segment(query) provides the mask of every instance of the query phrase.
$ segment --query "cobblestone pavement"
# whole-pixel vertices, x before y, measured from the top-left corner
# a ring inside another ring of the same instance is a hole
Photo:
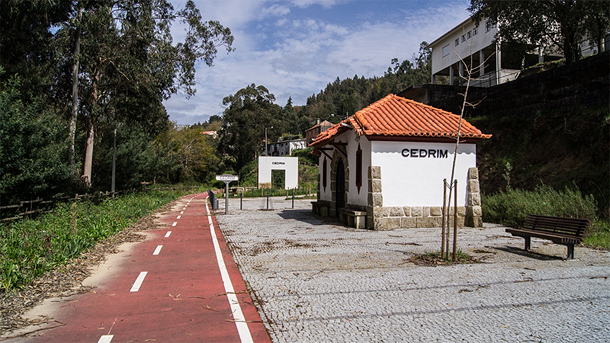
[[[482,229],[464,228],[459,231],[458,248],[479,259],[482,263],[436,266],[415,265],[408,260],[415,255],[440,250],[440,229],[398,229],[390,231],[357,230],[345,227],[332,220],[311,214],[310,200],[297,200],[293,210],[291,202],[280,198],[271,198],[269,211],[265,199],[244,199],[241,211],[239,199],[230,201],[230,215],[224,215],[224,200],[217,214],[218,222],[244,278],[258,300],[259,311],[273,342],[610,342],[610,252],[576,247],[574,260],[565,260],[567,247],[532,238],[532,253],[523,252],[523,238],[513,238],[499,225],[487,225]]]

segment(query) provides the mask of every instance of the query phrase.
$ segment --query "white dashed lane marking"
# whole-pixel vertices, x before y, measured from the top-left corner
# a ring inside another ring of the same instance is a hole
[[[131,292],[138,292],[148,272],[146,271],[144,271],[140,273],[133,285],[130,291]]]
[[[164,237],[167,238],[171,235],[172,231],[168,231]]]
[[[113,335],[102,335],[98,341],[98,343],[110,343],[112,341],[113,337]]]
[[[153,254],[154,256],[159,255],[160,252],[163,246],[164,245],[158,245],[154,251]]]

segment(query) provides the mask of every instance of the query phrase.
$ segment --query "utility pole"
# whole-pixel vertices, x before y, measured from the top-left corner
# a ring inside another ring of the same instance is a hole
[[[116,160],[116,142],[117,132],[117,128],[116,126],[114,130],[113,147],[112,163],[111,184],[111,189],[112,197],[114,197],[115,190]]]
[[[265,128],[265,156],[268,156],[268,147],[267,132],[268,128]],[[268,129],[273,129],[273,126],[272,126]]]

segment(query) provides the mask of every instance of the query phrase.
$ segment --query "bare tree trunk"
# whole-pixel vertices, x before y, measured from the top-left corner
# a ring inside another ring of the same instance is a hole
[[[92,186],[92,170],[93,152],[95,137],[95,130],[97,110],[98,98],[99,95],[98,88],[100,76],[100,68],[97,68],[94,73],[92,84],[92,103],[91,110],[89,114],[89,129],[88,133],[86,150],[84,168],[83,176],[82,177],[88,188]]]
[[[456,258],[457,240],[458,205],[457,200],[457,180],[455,180],[455,171],[457,158],[459,150],[460,139],[465,107],[469,106],[473,107],[477,106],[467,101],[468,93],[473,74],[485,65],[485,61],[481,61],[478,67],[473,67],[472,54],[470,56],[470,63],[467,65],[462,58],[458,55],[460,61],[463,65],[463,71],[465,71],[466,75],[460,73],[459,77],[467,82],[463,96],[463,101],[461,107],[456,135],[456,141],[452,165],[451,172],[451,176],[449,182],[444,181],[445,187],[449,187],[449,190],[446,213],[443,211],[443,217],[446,216],[446,220],[442,220],[447,224],[447,229],[443,224],[443,240],[447,239],[444,247],[446,248],[446,252],[442,252],[441,255],[448,259],[449,257],[449,236],[451,217],[450,212],[452,195],[454,198],[454,227],[453,256],[454,262]],[[446,202],[444,193],[443,200],[443,204]],[[472,51],[472,46],[470,46],[470,51]]]
[[[73,167],[75,163],[75,140],[78,111],[78,80],[79,66],[80,44],[81,28],[80,24],[82,16],[83,9],[79,8],[75,43],[74,54],[74,61],[72,73],[72,111],[69,129],[69,137],[70,141],[69,152],[69,163],[70,167]]]
[[[95,127],[92,119],[90,119],[89,124],[89,129],[88,133],[86,150],[84,168],[84,172],[82,177],[87,187],[92,187],[92,169],[93,151],[95,136]]]

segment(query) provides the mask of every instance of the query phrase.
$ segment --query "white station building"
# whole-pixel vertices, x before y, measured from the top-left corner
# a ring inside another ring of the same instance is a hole
[[[451,179],[459,122],[458,115],[391,94],[360,111],[318,135],[310,145],[319,156],[319,176],[317,201],[312,203],[314,213],[326,216],[337,216],[346,224],[360,228],[383,230],[398,228],[441,227],[444,190],[444,180]],[[476,166],[476,141],[491,138],[467,122],[462,120],[454,177],[458,182],[457,194],[458,224],[477,227],[482,226],[478,173]]]

